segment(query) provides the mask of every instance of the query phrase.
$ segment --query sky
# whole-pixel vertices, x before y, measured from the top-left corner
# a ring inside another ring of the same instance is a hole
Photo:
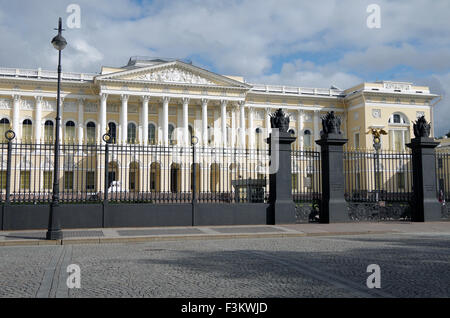
[[[124,66],[131,56],[165,57],[191,60],[193,64],[223,75],[240,75],[249,83],[328,88],[332,85],[345,89],[365,81],[385,80],[406,81],[429,86],[432,92],[442,96],[442,101],[435,107],[435,135],[440,136],[450,131],[450,11],[450,0],[400,0],[396,1],[368,0],[212,0],[153,0],[38,0],[0,0],[0,67],[57,69],[57,53],[50,44],[59,17],[62,17],[68,46],[63,52],[63,71],[99,73],[102,66]],[[374,20],[376,12],[367,9],[374,4],[379,8],[379,20]],[[80,8],[78,20],[76,14],[71,4]],[[375,21],[379,27],[370,28]]]

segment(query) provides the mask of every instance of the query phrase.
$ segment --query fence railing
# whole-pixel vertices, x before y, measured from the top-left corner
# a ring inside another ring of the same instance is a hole
[[[292,175],[292,190],[294,202],[312,202],[313,200],[320,199],[322,190],[321,185],[321,156],[320,152],[312,150],[293,150],[291,155]]]
[[[447,203],[450,201],[450,152],[436,151],[436,172],[438,187],[438,195],[441,201],[445,199]]]
[[[374,151],[352,150],[346,150],[344,154],[345,197],[347,201],[364,202],[376,202],[380,201],[397,202],[409,202],[412,198],[412,160],[411,153],[407,152],[396,152],[381,150],[378,153]]]
[[[98,202],[105,200],[112,202],[146,202],[161,203],[212,202],[235,203],[245,202],[254,203],[267,201],[269,190],[269,154],[267,149],[250,149],[195,147],[125,145],[87,145],[65,144],[60,146],[59,185],[59,201],[63,203]],[[10,203],[49,203],[52,199],[54,165],[54,144],[13,143],[11,145],[9,197]],[[0,146],[2,161],[0,173],[0,197],[2,202],[6,201],[7,156],[8,144],[3,142]]]

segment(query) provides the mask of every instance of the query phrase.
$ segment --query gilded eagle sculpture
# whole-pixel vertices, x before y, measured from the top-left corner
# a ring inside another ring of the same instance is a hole
[[[370,128],[366,134],[371,134],[376,138],[380,138],[382,134],[383,135],[387,135],[388,133],[384,130],[380,128]]]
[[[430,136],[431,128],[431,124],[426,122],[425,116],[422,116],[418,118],[416,122],[413,123],[413,128],[414,134],[416,138],[424,137],[428,138]]]
[[[290,120],[289,116],[285,114],[281,108],[277,110],[277,111],[270,115],[270,118],[271,128],[278,128],[280,132],[288,132]]]

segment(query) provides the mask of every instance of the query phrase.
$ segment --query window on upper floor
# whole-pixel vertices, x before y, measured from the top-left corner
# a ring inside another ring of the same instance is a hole
[[[23,121],[22,130],[22,140],[25,142],[31,142],[32,140],[32,122],[30,119],[26,119]]]
[[[136,131],[136,125],[133,123],[128,123],[127,132],[127,143],[130,144],[134,144],[137,142]]]
[[[5,134],[9,129],[10,125],[10,121],[6,118],[2,118],[0,121],[0,141],[5,142],[6,140]]]
[[[73,121],[69,121],[66,123],[65,132],[65,142],[68,143],[74,143],[75,141],[75,124]]]
[[[312,139],[310,130],[306,130],[304,131],[304,135],[303,142],[305,147],[311,147],[311,139]]]
[[[111,143],[115,144],[117,139],[117,133],[116,124],[113,122],[109,122],[108,125],[109,133],[111,136]]]
[[[96,126],[94,122],[88,122],[86,128],[86,139],[88,144],[95,144],[96,142]]]
[[[168,127],[168,132],[169,144],[173,144],[174,143],[176,138],[175,137],[174,133],[175,129],[175,126],[173,124],[169,124]]]
[[[54,125],[52,121],[51,120],[47,120],[44,125],[44,142],[47,143],[52,143],[54,138]]]
[[[148,126],[148,144],[152,145],[156,144],[156,128],[154,124],[152,123],[151,122]]]

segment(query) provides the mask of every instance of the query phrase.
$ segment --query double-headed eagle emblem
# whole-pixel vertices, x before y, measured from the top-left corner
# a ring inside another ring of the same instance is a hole
[[[380,138],[382,134],[383,135],[387,135],[388,133],[384,130],[380,128],[370,128],[366,134],[371,134],[376,138]]]

